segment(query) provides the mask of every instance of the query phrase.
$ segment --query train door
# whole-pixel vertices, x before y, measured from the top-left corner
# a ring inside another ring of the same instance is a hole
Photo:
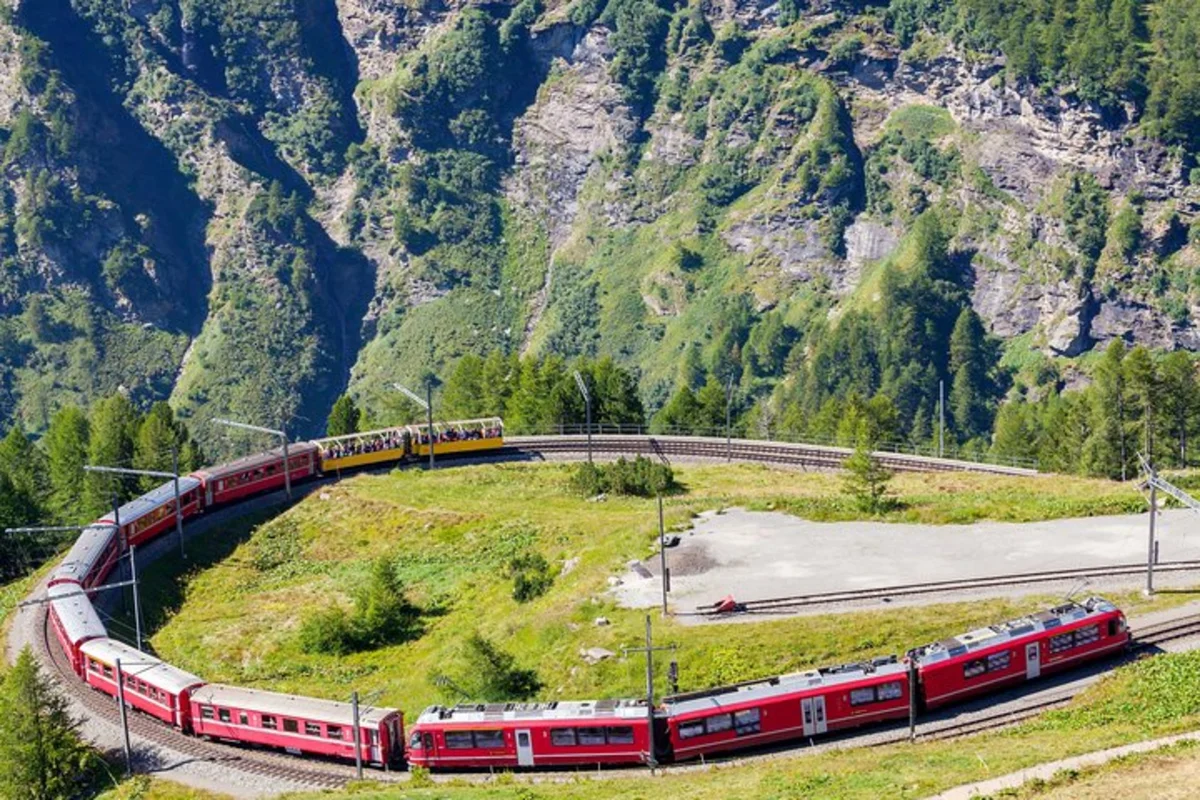
[[[534,758],[531,734],[528,729],[516,730],[516,740],[517,758],[518,766],[526,767],[530,767],[534,766]]]
[[[1040,646],[1038,642],[1033,642],[1026,645],[1026,671],[1027,679],[1034,679],[1040,677]]]
[[[822,695],[801,700],[803,725],[803,735],[810,736],[825,733],[827,729],[827,723],[825,707],[825,698]]]

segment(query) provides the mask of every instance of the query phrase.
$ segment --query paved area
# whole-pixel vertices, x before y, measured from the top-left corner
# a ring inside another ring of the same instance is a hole
[[[778,512],[753,512],[735,508],[700,515],[677,547],[668,550],[672,605],[683,613],[731,594],[739,601],[1071,568],[1142,563],[1146,560],[1148,518],[1147,514],[1073,519],[1021,524],[988,522],[966,525],[930,525],[872,522],[812,522]],[[1161,513],[1158,527],[1161,561],[1200,559],[1200,517],[1187,510],[1171,510]],[[629,607],[653,607],[661,601],[658,556],[631,567],[614,591],[621,603]],[[1196,573],[1161,574],[1159,587],[1195,585]],[[1143,577],[1095,580],[1094,589],[1141,585]],[[1000,587],[989,592],[1005,596],[1022,593],[1021,587]],[[945,594],[931,599],[945,603]]]

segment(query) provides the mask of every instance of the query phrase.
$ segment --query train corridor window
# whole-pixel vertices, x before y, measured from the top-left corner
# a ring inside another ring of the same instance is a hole
[[[964,678],[969,679],[984,674],[987,669],[986,662],[982,659],[976,659],[965,664],[963,670]]]
[[[704,720],[696,720],[694,721],[681,723],[679,727],[679,735],[681,739],[688,739],[703,735],[705,733]]]
[[[243,726],[249,726],[249,717],[248,713],[243,711],[244,712],[239,712],[239,723]]]
[[[227,709],[218,709],[218,717],[221,722],[228,723],[232,722],[231,712]]]
[[[889,683],[880,684],[877,688],[877,696],[879,701],[898,699],[903,696],[903,684],[899,681],[887,682]]]
[[[109,679],[113,679],[114,675],[112,667],[105,665],[103,667],[103,673],[105,677]]]
[[[90,671],[98,673],[101,671],[100,666],[96,661],[89,659],[88,662],[88,666]]]
[[[316,737],[321,737],[321,728],[319,724],[314,722],[305,722],[305,735]]]
[[[1063,652],[1070,649],[1074,646],[1074,635],[1071,631],[1050,637],[1049,642],[1049,649],[1050,653],[1055,654]]]
[[[574,728],[554,728],[550,733],[552,746],[575,746],[577,742]]]
[[[577,731],[577,736],[579,745],[584,746],[604,745],[606,742],[604,728],[581,727]]]
[[[283,721],[283,731],[290,733],[299,733],[299,726],[297,720],[284,718]]]
[[[1074,633],[1074,642],[1076,646],[1080,646],[1093,643],[1100,638],[1099,625],[1094,625],[1078,629]]]
[[[853,689],[850,693],[850,702],[852,706],[864,705],[875,702],[875,691],[874,687],[863,687],[865,688]]]
[[[734,727],[736,736],[744,736],[760,732],[761,728],[760,719],[761,715],[759,709],[755,708],[734,712]]]
[[[201,712],[201,718],[207,720],[212,720],[214,717],[213,709],[209,706],[202,706],[200,710]]]
[[[474,746],[471,732],[467,731],[446,731],[444,734],[445,744],[448,749],[470,749]]]
[[[632,727],[628,726],[621,726],[619,727],[611,727],[607,728],[607,738],[609,744],[634,744],[634,732]]]
[[[722,714],[706,718],[706,727],[707,733],[711,734],[730,730],[733,726],[732,718],[730,714]]]
[[[489,730],[487,731],[477,731],[474,733],[475,741],[476,748],[504,748],[504,736],[502,730]]]
[[[327,734],[328,738],[336,740],[344,739],[341,726],[329,725],[327,727]]]
[[[271,715],[263,715],[261,718],[261,727],[270,730],[277,730],[277,722],[275,717]]]
[[[991,672],[1008,669],[1011,662],[1011,651],[1005,651],[988,655],[987,664],[987,671]]]

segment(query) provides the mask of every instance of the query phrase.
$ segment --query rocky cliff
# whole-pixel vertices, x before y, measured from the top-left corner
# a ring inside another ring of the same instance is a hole
[[[893,12],[852,3],[719,0],[666,4],[637,0],[473,4],[386,0],[132,0],[22,0],[0,21],[0,124],[5,142],[0,241],[5,271],[0,287],[0,413],[38,430],[58,404],[124,388],[143,400],[170,396],[185,416],[233,415],[316,433],[334,396],[348,387],[370,406],[387,407],[391,385],[471,351],[609,353],[640,369],[642,393],[653,407],[687,371],[741,358],[756,325],[773,312],[802,340],[806,327],[869,303],[917,215],[934,208],[950,226],[952,252],[975,308],[1016,364],[1078,357],[1115,337],[1160,348],[1200,349],[1196,320],[1200,199],[1189,150],[1148,132],[1136,103],[1087,101],[1071,85],[1036,85],[1015,77],[1001,48],[979,48],[932,24],[902,35]]]

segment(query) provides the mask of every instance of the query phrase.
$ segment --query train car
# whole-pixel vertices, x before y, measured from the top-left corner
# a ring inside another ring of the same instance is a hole
[[[74,583],[58,583],[48,587],[47,594],[49,601],[49,620],[61,647],[70,660],[73,671],[82,678],[84,661],[81,646],[90,641],[107,637],[107,631],[81,585]]]
[[[396,427],[315,440],[313,444],[319,449],[322,471],[330,472],[401,460],[412,453],[412,432],[406,427]]]
[[[924,706],[931,708],[992,692],[1112,654],[1126,647],[1130,637],[1124,614],[1114,605],[1103,598],[1091,597],[1081,603],[1069,602],[1046,611],[973,631],[910,651],[908,657],[917,662]]]
[[[125,546],[143,544],[175,525],[175,492],[174,479],[117,508],[116,514],[110,512],[99,521],[110,525],[119,523],[120,535]],[[179,477],[179,495],[184,520],[202,510],[201,482],[193,476]]]
[[[86,642],[80,648],[84,663],[84,678],[91,687],[117,698],[116,668],[119,659],[124,681],[124,692],[126,704],[185,732],[191,732],[191,717],[190,694],[205,684],[200,678],[170,665],[150,655],[111,639],[105,638]]]
[[[353,707],[348,703],[309,698],[216,684],[209,684],[191,694],[191,715],[195,734],[211,738],[283,749],[294,754],[312,754],[351,760],[355,759]],[[359,745],[363,761],[384,766],[400,765],[403,757],[404,734],[402,715],[397,709],[362,707],[359,716]]]
[[[110,523],[97,522],[86,527],[57,568],[52,572],[49,582],[50,587],[63,582],[89,588],[99,585],[105,580],[116,564],[121,554],[121,541],[115,526]]]
[[[644,763],[649,749],[649,732],[646,702],[641,700],[601,700],[603,701],[461,705],[450,708],[437,706],[426,709],[410,732],[407,759],[410,764],[432,769],[462,769],[540,767]]]
[[[673,758],[680,761],[720,752],[746,748],[906,717],[909,712],[908,666],[891,656],[869,661],[821,669],[667,698],[664,702]]]
[[[503,446],[503,421],[499,418],[483,418],[474,420],[434,423],[434,443],[434,457],[498,449]],[[411,424],[408,428],[412,436],[414,456],[427,457],[429,453],[429,430],[427,426]]]
[[[248,456],[222,465],[218,465],[194,472],[191,476],[201,482],[204,508],[211,507],[233,502],[249,496],[285,488],[282,447],[268,451]],[[307,479],[318,472],[319,449],[311,442],[297,442],[288,446],[288,462],[290,478],[293,483]]]

